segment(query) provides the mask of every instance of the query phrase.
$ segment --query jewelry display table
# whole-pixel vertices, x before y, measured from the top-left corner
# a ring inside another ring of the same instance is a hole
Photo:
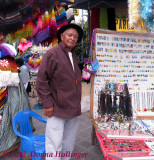
[[[154,159],[154,151],[149,147],[145,141],[152,142],[154,142],[154,137],[150,136],[146,134],[135,131],[123,130],[97,130],[96,135],[98,139],[101,149],[105,158],[105,160],[136,160]]]
[[[97,139],[98,139],[101,149],[106,160],[126,160],[130,159],[135,160],[152,159],[154,160],[154,156],[153,152],[154,148],[154,137],[147,135],[146,133],[153,135],[154,127],[153,123],[142,122],[145,120],[154,120],[154,87],[153,83],[154,77],[154,70],[153,72],[154,65],[153,58],[149,57],[150,54],[154,52],[154,35],[139,33],[124,33],[115,31],[105,30],[97,28],[95,31],[94,43],[91,43],[91,48],[95,48],[91,56],[96,58],[99,63],[99,67],[96,73],[91,75],[90,100],[90,114],[92,125],[92,144],[94,145]],[[151,142],[153,147],[146,143],[147,141]],[[110,122],[109,124],[105,125],[106,122]]]

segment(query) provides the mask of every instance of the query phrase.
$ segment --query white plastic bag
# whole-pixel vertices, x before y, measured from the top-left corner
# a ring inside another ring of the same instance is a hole
[[[86,112],[90,110],[90,96],[86,96],[82,98],[81,103],[81,112]]]

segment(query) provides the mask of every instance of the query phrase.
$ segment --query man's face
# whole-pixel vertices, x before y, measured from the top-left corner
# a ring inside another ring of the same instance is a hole
[[[61,40],[66,47],[68,47],[69,51],[71,51],[75,46],[77,42],[78,38],[78,33],[75,29],[71,28],[69,29],[68,29],[63,33],[61,35]]]

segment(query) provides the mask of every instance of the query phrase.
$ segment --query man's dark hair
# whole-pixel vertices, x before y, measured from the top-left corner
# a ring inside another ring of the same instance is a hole
[[[16,63],[16,64],[20,65],[19,66],[19,67],[23,65],[24,65],[24,63],[23,59],[19,58],[15,59]]]

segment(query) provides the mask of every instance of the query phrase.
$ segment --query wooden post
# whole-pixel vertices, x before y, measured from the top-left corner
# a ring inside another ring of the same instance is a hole
[[[91,77],[91,83],[90,98],[90,116],[92,124],[93,125],[92,128],[91,138],[92,138],[91,144],[94,145],[95,145],[95,144],[96,140],[95,142],[96,138],[96,123],[94,126],[95,121],[93,117],[93,108],[94,102],[93,104],[94,100],[94,74],[92,74]],[[92,56],[95,57],[95,48],[93,48],[93,51]]]
[[[93,103],[94,89],[94,74],[92,74],[91,77],[91,84],[90,97],[90,116],[92,122],[93,119]],[[91,144],[94,145],[95,145],[95,140],[96,136],[95,129],[93,123],[92,124],[92,130],[91,137],[92,139]]]
[[[91,144],[94,145],[95,145],[96,140],[95,142],[96,138],[96,134],[94,124],[92,127],[91,139],[92,138]]]

